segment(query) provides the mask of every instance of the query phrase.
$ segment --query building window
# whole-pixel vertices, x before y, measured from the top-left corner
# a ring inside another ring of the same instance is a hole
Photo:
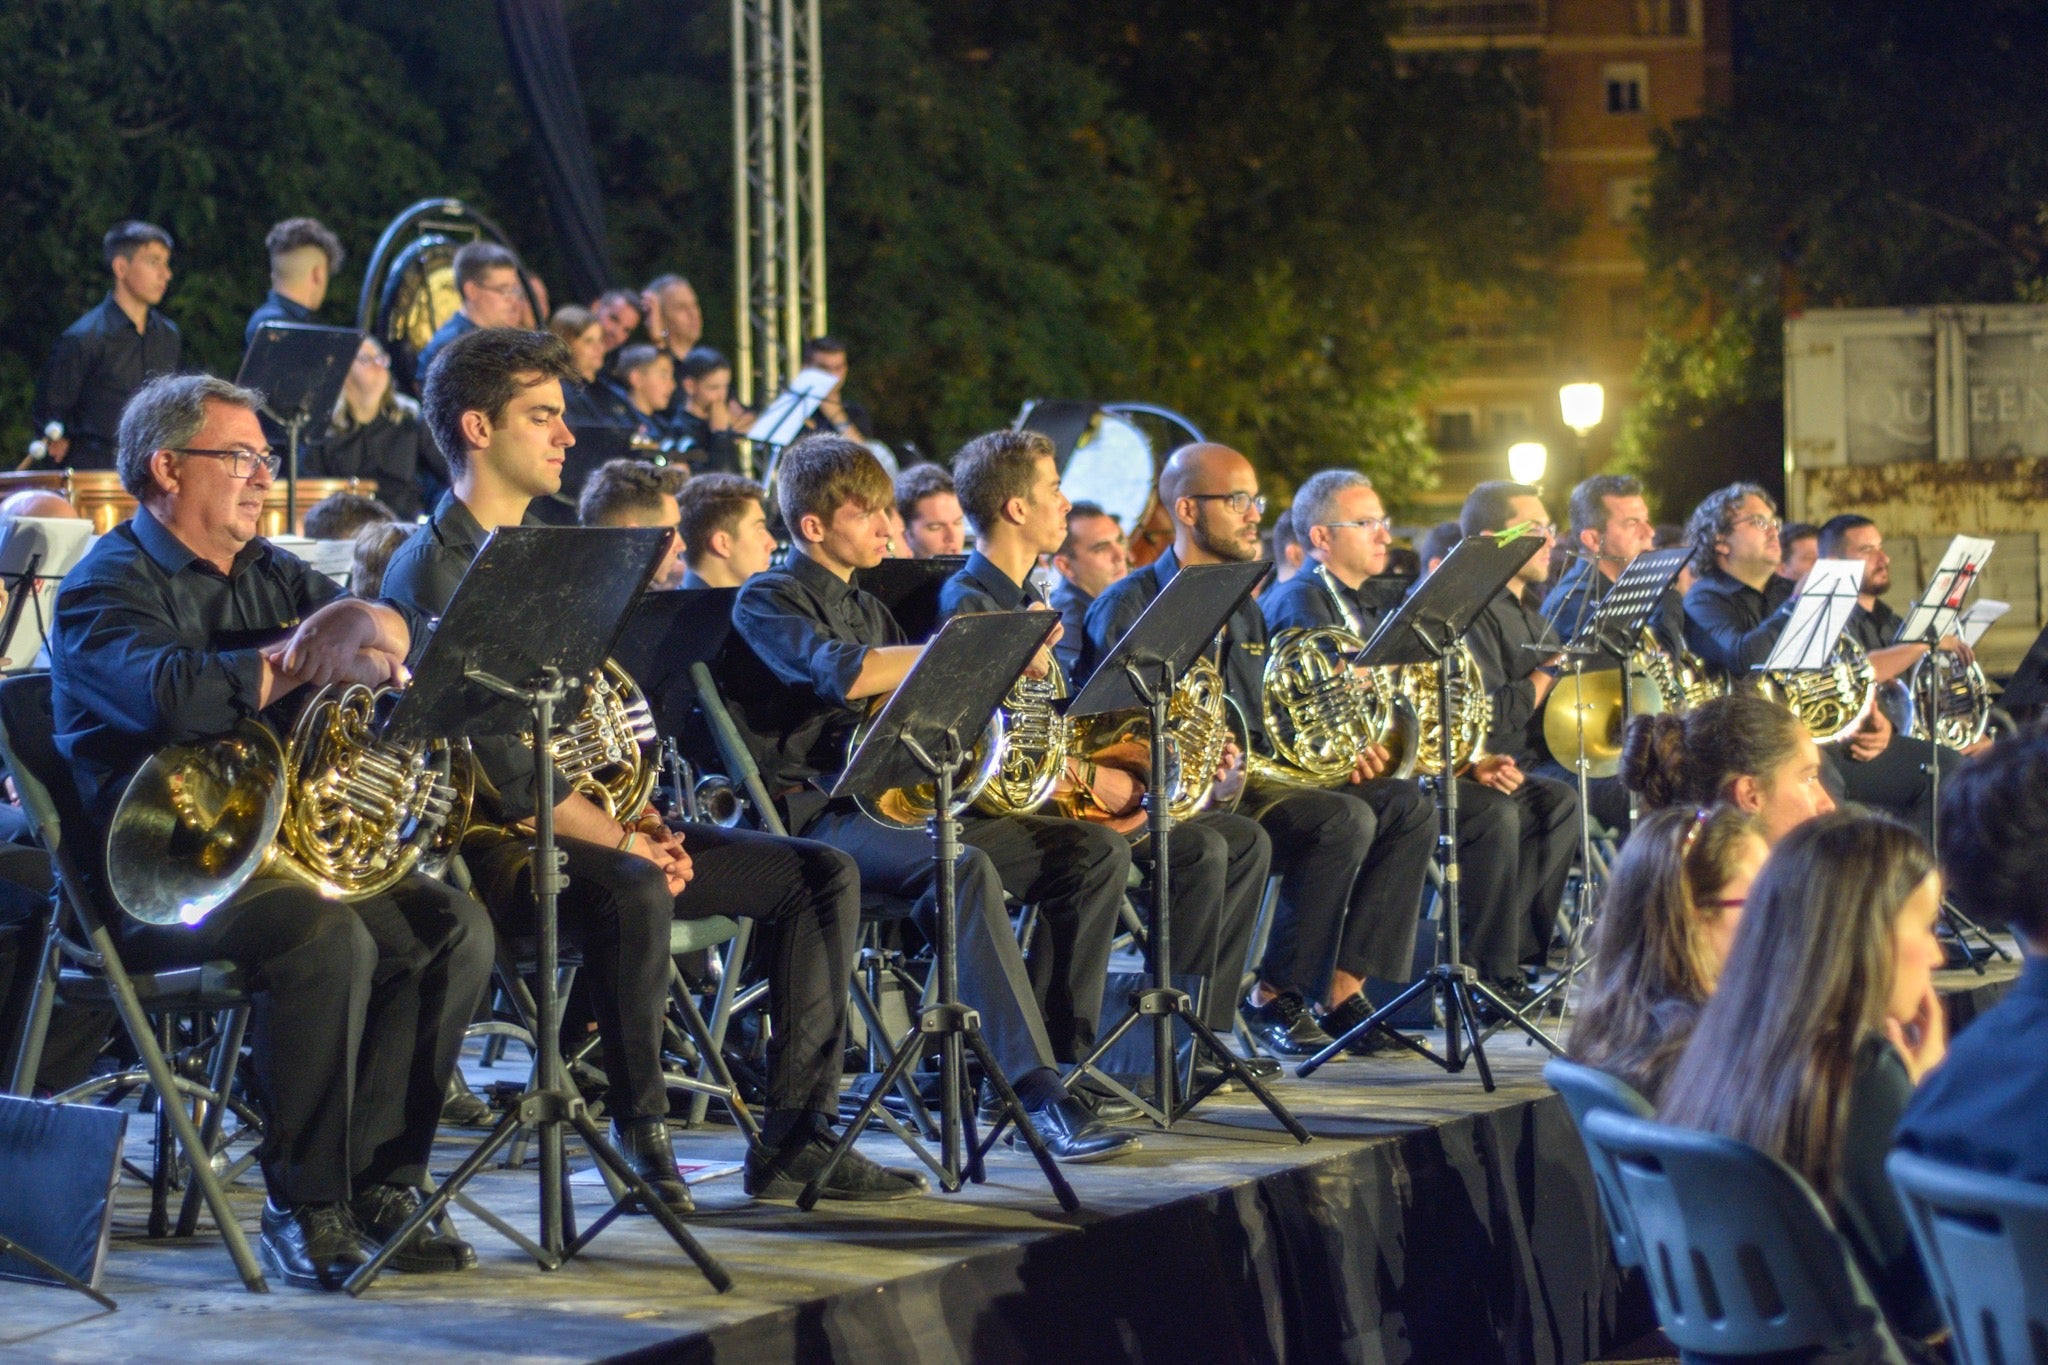
[[[1691,14],[1691,0],[1635,0],[1637,34],[1644,36],[1685,37],[1692,31]]]
[[[1607,113],[1619,115],[1644,113],[1648,106],[1647,67],[1640,63],[1618,63],[1604,66],[1603,77]]]
[[[1442,451],[1460,451],[1474,449],[1478,443],[1478,415],[1476,409],[1466,408],[1437,409],[1432,418],[1434,444]]]
[[[1610,289],[1610,309],[1612,337],[1617,340],[1630,341],[1641,339],[1645,335],[1644,296],[1642,288],[1635,286],[1623,286]]]
[[[1524,405],[1490,407],[1487,414],[1490,438],[1496,443],[1518,439],[1528,434],[1531,429],[1530,409]]]
[[[1650,195],[1650,181],[1648,176],[1624,176],[1611,179],[1607,185],[1607,208],[1610,221],[1618,225],[1632,225],[1640,212],[1648,206]]]

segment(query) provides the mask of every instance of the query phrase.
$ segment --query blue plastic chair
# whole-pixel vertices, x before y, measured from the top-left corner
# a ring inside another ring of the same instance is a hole
[[[1654,1106],[1626,1083],[1598,1069],[1561,1058],[1553,1058],[1544,1064],[1543,1077],[1562,1097],[1585,1144],[1617,1263],[1624,1269],[1642,1264],[1640,1246],[1617,1170],[1607,1156],[1585,1137],[1584,1126],[1588,1114],[1598,1111],[1609,1111],[1642,1118],[1654,1118]]]
[[[1910,1152],[1896,1150],[1887,1161],[1887,1171],[1905,1207],[1914,1239],[1964,1365],[2019,1365],[2023,1362],[2048,1362],[2048,1185],[1954,1167]]]
[[[1663,1331],[1682,1353],[1724,1358],[1800,1352],[1856,1352],[1857,1359],[1904,1363],[1905,1358],[1843,1240],[1808,1184],[1784,1164],[1741,1142],[1610,1111],[1589,1112],[1581,1130],[1619,1175]]]

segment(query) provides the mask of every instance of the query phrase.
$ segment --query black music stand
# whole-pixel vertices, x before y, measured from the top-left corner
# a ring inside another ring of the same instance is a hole
[[[744,435],[750,444],[764,446],[770,453],[768,465],[760,478],[764,486],[773,489],[781,452],[800,438],[814,414],[840,385],[840,378],[820,369],[806,368],[793,375],[784,389],[765,407]],[[751,478],[754,471],[749,467],[742,471]]]
[[[1377,1029],[1451,1073],[1462,1072],[1466,1060],[1459,1033],[1463,1029],[1485,1091],[1495,1089],[1479,1029],[1478,1004],[1487,1004],[1497,1016],[1560,1056],[1564,1049],[1478,978],[1476,971],[1462,963],[1460,884],[1457,845],[1457,786],[1450,748],[1455,723],[1454,692],[1458,642],[1478,616],[1543,544],[1542,538],[1515,527],[1507,531],[1476,535],[1461,541],[1394,614],[1389,615],[1353,662],[1372,668],[1434,662],[1438,665],[1440,774],[1436,781],[1440,828],[1436,854],[1442,871],[1442,920],[1448,948],[1440,961],[1386,1004],[1301,1064],[1296,1075],[1307,1077],[1359,1038]],[[1442,987],[1446,1044],[1441,1057],[1388,1022],[1402,1012],[1413,998]]]
[[[1004,612],[964,614],[949,620],[890,698],[833,788],[832,797],[878,796],[888,790],[926,783],[933,786],[935,810],[929,824],[935,845],[937,989],[867,1098],[797,1202],[805,1211],[814,1207],[828,1178],[904,1075],[933,1048],[938,1049],[942,1072],[941,1157],[937,1164],[907,1130],[896,1133],[929,1166],[942,1173],[941,1188],[950,1193],[960,1189],[965,1178],[981,1183],[986,1175],[974,1131],[976,1106],[967,1100],[965,1062],[971,1053],[996,1093],[1004,1121],[1014,1121],[1065,1212],[1077,1212],[1081,1205],[983,1038],[976,1011],[959,1000],[956,865],[961,849],[958,817],[953,813],[955,777],[974,743],[1013,684],[1051,635],[1058,618],[1048,613]]]
[[[236,382],[264,395],[262,413],[286,433],[286,528],[295,534],[298,526],[296,489],[302,433],[309,424],[323,431],[337,402],[350,367],[360,347],[363,333],[354,329],[269,321],[260,326],[244,357]]]
[[[946,555],[923,559],[888,558],[871,567],[854,570],[853,585],[881,601],[904,632],[906,639],[918,643],[931,637],[939,627],[939,602],[944,583],[968,563],[965,555]]]
[[[1145,1113],[1161,1129],[1170,1129],[1228,1077],[1241,1081],[1300,1143],[1311,1136],[1259,1077],[1207,1027],[1187,994],[1173,985],[1172,892],[1168,843],[1174,821],[1170,808],[1174,758],[1167,732],[1169,701],[1182,674],[1208,649],[1228,620],[1271,569],[1263,562],[1183,566],[1096,670],[1066,711],[1070,718],[1142,708],[1149,714],[1150,770],[1145,797],[1152,873],[1151,920],[1148,942],[1153,984],[1132,996],[1129,1011],[1065,1079],[1069,1088],[1088,1073]],[[1151,1021],[1154,1041],[1154,1093],[1150,1102],[1098,1068],[1097,1063],[1141,1020]],[[1220,1064],[1216,1077],[1179,1098],[1175,1021],[1189,1027],[1198,1057],[1205,1048]],[[1233,991],[1242,964],[1220,964]]]
[[[720,1293],[731,1287],[731,1277],[599,1131],[566,1074],[560,1051],[557,901],[566,880],[554,833],[554,766],[549,756],[557,706],[602,668],[630,603],[651,577],[666,549],[667,535],[657,528],[513,528],[495,530],[466,572],[415,669],[413,681],[384,725],[383,738],[401,742],[531,730],[535,765],[533,876],[539,934],[536,1039],[540,1084],[521,1095],[490,1134],[426,1200],[407,1224],[345,1282],[350,1295],[361,1295],[409,1238],[431,1222],[525,1125],[536,1126],[540,1137],[541,1242],[535,1243],[466,1198],[464,1205],[552,1271],[582,1250],[633,1201],[652,1214]],[[564,1152],[564,1126],[574,1127],[594,1159],[624,1183],[628,1193],[579,1235],[574,1231]]]

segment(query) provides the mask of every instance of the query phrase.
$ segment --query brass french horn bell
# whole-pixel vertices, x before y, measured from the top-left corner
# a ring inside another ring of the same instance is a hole
[[[1642,676],[1630,675],[1627,712],[1622,703],[1622,673],[1614,668],[1586,674],[1566,673],[1560,676],[1546,698],[1543,722],[1544,741],[1553,758],[1568,770],[1574,769],[1580,754],[1580,732],[1583,725],[1585,759],[1589,778],[1608,778],[1619,773],[1622,752],[1624,715],[1661,712],[1663,702],[1653,683]]]
[[[246,720],[226,734],[196,744],[168,746],[148,759],[131,779],[107,836],[108,887],[127,914],[146,924],[175,926],[195,924],[228,899],[271,858],[286,807],[284,754],[278,740],[261,724]]]

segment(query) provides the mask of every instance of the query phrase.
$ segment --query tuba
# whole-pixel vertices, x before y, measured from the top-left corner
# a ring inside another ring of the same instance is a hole
[[[116,901],[131,918],[152,925],[196,924],[260,875],[299,881],[332,899],[357,900],[383,892],[414,871],[432,871],[451,848],[450,835],[463,824],[467,803],[451,775],[456,751],[443,741],[409,747],[377,738],[374,725],[395,690],[350,684],[323,687],[301,711],[287,742],[253,719],[210,741],[169,747],[152,756],[131,779],[117,806],[107,837],[107,880]]]
[[[1921,658],[1903,679],[1886,684],[1881,702],[1888,701],[1887,710],[1899,734],[1957,749],[1965,748],[1981,739],[1988,728],[1992,707],[1988,681],[1981,667],[1973,660],[1967,664],[1953,651],[1936,650]],[[1931,715],[1923,704],[1931,686],[1934,702]]]
[[[1440,663],[1433,662],[1400,666],[1394,670],[1394,689],[1407,701],[1415,722],[1415,774],[1428,777],[1439,776],[1441,769]],[[1454,773],[1477,759],[1493,720],[1492,699],[1477,685],[1478,667],[1468,646],[1462,640],[1455,646],[1460,664],[1452,689],[1453,727],[1449,736],[1451,767]]]
[[[1845,739],[1859,727],[1875,705],[1877,694],[1874,670],[1864,649],[1846,636],[1839,640],[1828,667],[1812,672],[1784,670],[1767,671],[1758,678],[1757,688],[1764,697],[1792,710],[1818,744],[1831,744]]]

